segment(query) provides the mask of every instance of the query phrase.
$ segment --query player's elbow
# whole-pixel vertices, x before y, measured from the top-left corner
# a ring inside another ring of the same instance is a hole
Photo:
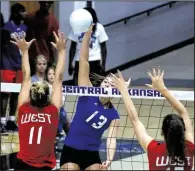
[[[63,77],[64,73],[62,72],[58,72],[60,73],[56,73],[55,78],[54,82],[55,81],[58,82],[62,82],[63,81]]]
[[[131,120],[132,124],[135,124],[140,121],[138,116],[137,115],[136,113],[135,115],[129,114],[129,119]]]
[[[23,69],[22,72],[23,76],[23,80],[27,80],[27,81],[31,80],[30,70]]]

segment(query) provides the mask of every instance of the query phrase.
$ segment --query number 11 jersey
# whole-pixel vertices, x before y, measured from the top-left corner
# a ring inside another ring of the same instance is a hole
[[[20,150],[17,155],[17,158],[22,160],[24,162],[31,166],[38,167],[43,167],[45,166],[53,168],[56,164],[56,160],[54,150],[54,144],[57,130],[59,117],[58,116],[58,109],[53,105],[48,105],[41,109],[34,107],[29,104],[25,104],[21,106],[20,107],[18,113],[18,124],[19,132]]]

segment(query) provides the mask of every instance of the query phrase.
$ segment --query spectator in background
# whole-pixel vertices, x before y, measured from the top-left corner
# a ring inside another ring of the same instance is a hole
[[[45,56],[49,64],[53,64],[55,61],[54,55],[55,57],[55,51],[49,42],[53,42],[53,31],[58,32],[59,28],[59,24],[57,20],[53,15],[48,12],[50,8],[53,3],[53,1],[39,1],[40,7],[38,11],[33,12],[33,13],[28,15],[27,20],[26,18],[25,23],[28,27],[27,32],[27,38],[26,36],[27,41],[32,39],[35,38],[36,40],[32,45],[31,49],[29,49],[30,64],[32,69],[33,69],[31,74],[35,74],[34,65],[34,60],[36,56],[41,54]]]
[[[43,55],[38,55],[35,60],[35,66],[36,64],[35,73],[31,78],[31,82],[33,83],[34,82],[40,81],[44,81],[45,79],[45,73],[47,66],[47,60],[45,56]]]
[[[0,13],[1,14],[1,18],[0,19],[1,19],[0,24],[0,35],[2,35],[0,41],[1,39],[1,57],[2,55],[2,49],[5,44],[6,39],[7,41],[6,37],[4,42],[3,35],[5,35],[3,29],[2,28],[4,25],[4,20],[3,15],[4,14]],[[3,100],[1,100],[1,117],[2,115],[0,122],[0,133],[3,133],[5,129],[5,123],[6,121],[5,114],[3,114],[3,109],[2,111],[3,107]],[[7,35],[8,35],[9,38],[9,31]],[[2,66],[1,67],[2,69]]]
[[[21,60],[21,55],[19,49],[14,45],[9,42],[14,34],[15,34],[15,31],[19,36],[25,34],[27,28],[23,23],[26,15],[26,11],[24,6],[18,3],[16,3],[11,6],[11,13],[9,21],[5,23],[4,28],[3,26],[2,41],[2,45],[1,54],[2,52],[1,61],[1,82],[10,83],[21,83],[22,81]],[[6,124],[6,130],[13,130],[13,131],[17,130],[17,127],[15,123],[15,114],[17,106],[18,93],[11,93],[10,95],[9,112],[9,116],[8,120]],[[8,103],[9,95],[8,93],[2,93],[2,101],[1,120],[2,124],[5,124],[6,120],[6,108]]]
[[[84,9],[88,11],[92,16],[94,25],[91,37],[89,53],[89,57],[90,73],[101,74],[105,73],[105,67],[106,63],[107,51],[106,42],[108,39],[108,37],[102,24],[101,25],[98,21],[97,15],[94,9],[90,7],[85,7]],[[71,40],[71,44],[69,54],[69,66],[68,71],[70,76],[71,75],[73,74],[74,84],[77,85],[78,76],[79,62],[79,58],[82,40],[84,35],[84,32],[80,35],[76,35],[71,31],[68,38]],[[75,63],[74,68],[73,65],[73,61],[74,57],[76,62]]]
[[[5,25],[4,20],[3,15],[4,14],[0,13],[1,16],[0,25],[1,28],[4,27],[4,23]]]

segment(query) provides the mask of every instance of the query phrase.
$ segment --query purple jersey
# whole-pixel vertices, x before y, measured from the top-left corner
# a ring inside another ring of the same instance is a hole
[[[13,23],[15,22],[11,21],[8,21],[10,22],[6,22],[4,26],[4,29],[9,31],[11,35],[11,37],[12,39],[15,32],[21,37],[24,31],[26,34],[27,26],[23,24],[17,25]]]
[[[79,97],[78,101],[75,115],[71,123],[71,125],[68,134],[65,139],[65,143],[64,144],[68,146],[79,150],[83,150],[98,151],[101,143],[101,137],[105,130],[107,130],[110,125],[111,121],[115,119],[119,119],[119,117],[118,113],[114,107],[112,105],[112,107],[108,109],[104,109],[103,106],[99,100],[99,97],[93,97],[81,96],[83,97]]]
[[[19,50],[17,46],[13,45],[12,44],[8,42],[6,45],[3,45],[2,50],[2,59],[1,69],[10,70],[21,70],[21,55]],[[15,25],[13,21],[8,21],[10,22],[6,22],[3,28],[3,30],[8,31],[10,33],[10,37],[13,37],[13,35],[16,31],[20,37],[21,36],[23,31],[26,32],[27,28],[24,24],[16,25]]]

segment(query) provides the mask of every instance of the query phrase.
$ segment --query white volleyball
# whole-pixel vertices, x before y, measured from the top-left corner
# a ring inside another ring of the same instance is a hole
[[[73,11],[71,15],[70,16],[70,20],[69,18],[70,25],[74,34],[80,34],[88,31],[88,30],[92,24],[93,23],[93,19],[91,15],[87,10],[83,9],[78,9],[74,11]]]

